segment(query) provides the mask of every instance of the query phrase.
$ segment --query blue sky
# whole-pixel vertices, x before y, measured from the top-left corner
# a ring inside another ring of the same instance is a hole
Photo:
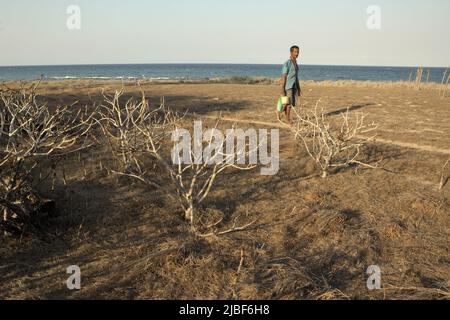
[[[444,0],[309,0],[102,0],[0,0],[0,65],[85,64],[108,63],[280,63],[287,58],[290,45],[298,43],[301,47],[301,63],[308,64],[432,66],[446,66],[450,64],[450,0]],[[68,30],[66,23],[68,16],[66,9],[71,3],[81,8],[81,30]],[[381,9],[381,30],[369,30],[366,25],[369,16],[366,11],[370,5],[378,5]]]

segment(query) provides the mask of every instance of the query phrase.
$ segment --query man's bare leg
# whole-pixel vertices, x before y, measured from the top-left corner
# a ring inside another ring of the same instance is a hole
[[[290,114],[291,110],[291,106],[289,105],[290,106],[286,106],[285,111],[285,113],[288,125],[289,124],[291,124]]]

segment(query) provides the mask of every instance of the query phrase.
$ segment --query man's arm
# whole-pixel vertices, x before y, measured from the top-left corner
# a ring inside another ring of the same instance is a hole
[[[296,85],[298,89],[298,97],[301,97],[302,93],[302,92],[298,78],[296,81]]]
[[[287,73],[283,73],[281,79],[282,88],[281,90],[282,96],[286,96],[286,91],[285,86],[286,88]]]

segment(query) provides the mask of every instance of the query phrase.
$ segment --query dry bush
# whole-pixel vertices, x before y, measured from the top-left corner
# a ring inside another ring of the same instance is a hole
[[[322,108],[319,107],[319,100],[313,110],[302,110],[302,115],[294,109],[295,118],[291,129],[296,139],[301,141],[305,147],[308,154],[316,163],[322,171],[322,178],[326,178],[329,174],[332,168],[346,167],[352,164],[357,164],[372,167],[358,160],[361,152],[361,148],[374,138],[361,136],[374,131],[377,127],[374,123],[368,124],[365,123],[365,115],[357,113],[352,114],[348,110],[340,115],[339,121],[331,122]]]
[[[219,175],[227,169],[234,168],[241,170],[248,170],[256,167],[251,165],[236,165],[231,161],[238,157],[245,157],[249,151],[247,147],[243,153],[236,149],[229,154],[220,153],[222,160],[216,162],[217,152],[210,161],[198,163],[192,147],[188,156],[192,163],[174,160],[171,147],[174,143],[171,136],[180,129],[185,116],[173,112],[165,106],[164,99],[158,107],[150,106],[142,90],[139,102],[132,98],[122,102],[123,90],[115,92],[112,96],[104,94],[104,102],[101,106],[99,121],[114,157],[119,160],[116,168],[109,170],[118,175],[131,177],[140,181],[148,186],[150,190],[157,190],[161,191],[182,208],[184,215],[194,233],[201,236],[219,235],[244,229],[254,222],[239,225],[236,219],[229,229],[220,231],[216,228],[223,222],[223,215],[209,225],[200,226],[200,206],[208,196]],[[214,146],[214,139],[212,133],[209,141],[203,143],[203,150],[207,148],[223,150],[224,141],[218,146]],[[205,233],[199,233],[200,229],[210,231]],[[212,130],[216,130],[219,124],[218,121]],[[202,136],[208,133],[203,129]]]
[[[92,116],[80,109],[72,111],[70,106],[59,106],[51,111],[47,105],[38,101],[36,92],[39,82],[27,88],[23,86],[18,89],[4,89],[0,91],[0,210],[2,214],[0,228],[11,233],[19,233],[27,223],[42,211],[48,210],[51,202],[40,197],[33,189],[33,169],[43,169],[41,164],[45,161],[87,146],[83,144],[77,144],[82,138],[86,138],[92,123]]]

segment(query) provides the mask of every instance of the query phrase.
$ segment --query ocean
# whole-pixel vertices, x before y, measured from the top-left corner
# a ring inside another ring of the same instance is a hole
[[[281,65],[257,64],[130,64],[126,65],[118,64],[114,65],[72,65],[50,66],[26,66],[0,67],[0,81],[39,79],[42,75],[46,80],[75,79],[140,79],[138,78],[169,80],[191,80],[217,78],[242,77],[259,77],[276,78],[280,76],[281,70]],[[412,71],[414,79],[416,68],[410,67],[379,67],[357,66],[300,65],[300,80],[314,80],[318,81],[331,80],[408,81]],[[445,68],[424,68],[423,81],[427,81],[428,71],[430,71],[429,82],[441,82]]]

